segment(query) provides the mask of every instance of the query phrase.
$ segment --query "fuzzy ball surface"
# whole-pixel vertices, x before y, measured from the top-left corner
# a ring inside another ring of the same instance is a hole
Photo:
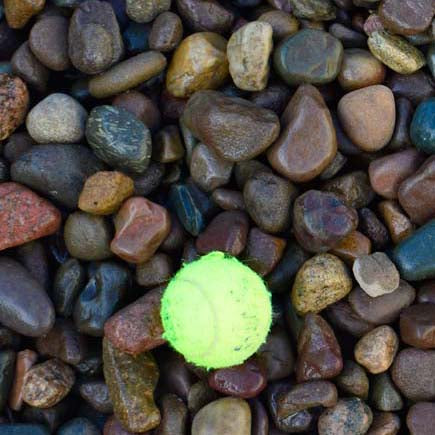
[[[191,263],[184,265],[169,283],[162,298],[161,315],[164,331],[164,338],[189,362],[206,369],[227,367],[240,364],[257,351],[261,344],[265,341],[271,325],[272,315],[271,297],[262,279],[256,273],[236,259],[221,252],[212,252]]]

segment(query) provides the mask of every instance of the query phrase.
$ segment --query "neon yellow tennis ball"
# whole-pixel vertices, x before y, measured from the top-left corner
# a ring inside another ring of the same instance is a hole
[[[186,264],[169,283],[162,298],[161,313],[165,339],[190,362],[202,367],[211,368],[221,368],[240,364],[252,355],[266,339],[271,324],[272,312],[270,295],[261,278],[254,272],[235,258],[227,256],[221,252],[213,252],[191,263]]]

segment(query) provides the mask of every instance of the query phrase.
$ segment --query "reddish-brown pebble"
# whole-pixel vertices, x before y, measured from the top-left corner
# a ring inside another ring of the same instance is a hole
[[[0,74],[0,141],[1,141],[9,137],[24,120],[28,109],[29,101],[29,95],[26,84],[21,78],[11,76],[7,74]]]
[[[249,360],[240,365],[232,367],[219,369],[210,373],[208,380],[210,387],[219,392],[225,395],[238,397],[246,399],[255,397],[260,394],[262,390],[266,387],[266,378],[265,374],[259,365],[255,360]]]
[[[392,200],[386,200],[378,203],[378,208],[389,231],[392,240],[394,244],[398,244],[402,240],[410,236],[414,229],[413,225],[407,216],[403,212],[397,202]]]
[[[371,253],[371,240],[363,234],[358,231],[354,231],[347,236],[347,237],[340,241],[338,245],[333,249],[330,252],[340,258],[348,264],[352,265],[355,260],[360,256],[367,255]]]
[[[395,414],[391,412],[380,412],[374,414],[373,418],[373,422],[367,434],[368,435],[396,435],[399,431],[401,426],[401,422],[399,417]]]
[[[135,355],[154,348],[166,342],[162,337],[163,331],[160,316],[160,303],[162,292],[162,288],[156,288],[148,292],[133,303],[122,309],[108,319],[104,327],[105,337],[117,348],[124,352]]]
[[[423,155],[413,148],[385,156],[372,161],[369,166],[369,174],[371,186],[376,193],[388,199],[393,199],[397,198],[399,187],[402,182],[410,176],[414,174],[423,161]]]
[[[59,211],[50,203],[22,185],[11,182],[0,184],[0,250],[15,246],[21,245],[30,241],[55,233],[59,228],[61,221],[61,216]]]
[[[170,231],[170,216],[166,209],[159,205],[141,197],[134,197],[127,200],[120,209],[115,218],[115,222],[116,234],[111,243],[111,251],[129,263],[141,263],[145,262],[151,258]]]
[[[400,315],[400,334],[403,342],[411,346],[423,349],[431,349],[435,348],[435,304],[429,303],[411,305],[403,310]]]
[[[431,402],[420,402],[413,405],[409,410],[406,419],[406,423],[410,432],[410,435],[433,435],[435,427],[435,403]]]

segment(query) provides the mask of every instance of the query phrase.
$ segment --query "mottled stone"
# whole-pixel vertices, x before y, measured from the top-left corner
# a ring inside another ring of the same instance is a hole
[[[379,202],[378,207],[379,211],[387,226],[392,240],[396,244],[397,244],[411,235],[414,230],[414,226],[410,220],[403,211],[397,202],[392,200],[387,200]]]
[[[376,409],[382,411],[398,411],[402,409],[403,405],[403,401],[400,394],[393,383],[388,372],[384,372],[373,377],[371,385],[371,402]]]
[[[140,23],[147,23],[152,21],[161,13],[166,11],[170,9],[171,4],[171,0],[126,0],[126,12],[129,18],[134,21]]]
[[[324,411],[319,418],[318,425],[318,429],[319,435],[346,435],[350,434],[355,435],[364,435],[368,430],[372,422],[373,416],[371,409],[362,401],[358,398],[349,398],[347,399],[340,399],[337,404],[337,405]]]
[[[290,0],[291,7],[293,13],[296,17],[316,21],[320,21],[324,20],[327,21],[335,18],[336,14],[336,8],[330,0]]]
[[[184,123],[200,141],[213,148],[224,159],[235,162],[252,159],[266,150],[279,135],[279,121],[274,112],[256,106],[252,103],[240,98],[228,97],[216,91],[198,91],[189,100],[183,115]]]
[[[24,27],[32,17],[40,12],[44,8],[45,4],[45,0],[4,0],[4,11],[7,22],[9,26],[14,29],[19,29]]]
[[[268,159],[272,167],[280,173],[295,182],[304,182],[312,180],[323,172],[333,160],[337,150],[337,143],[335,131],[330,113],[319,91],[313,85],[301,85],[290,101],[282,116],[282,130],[278,139],[268,151]]]
[[[345,360],[342,372],[337,376],[335,380],[338,388],[346,394],[353,396],[356,396],[364,400],[368,399],[369,387],[369,380],[367,375],[364,369],[360,365],[356,363],[351,360]]]
[[[183,29],[182,22],[179,16],[172,12],[162,12],[154,21],[148,38],[150,49],[162,52],[169,52],[176,48],[181,41],[183,34]]]
[[[320,30],[310,29],[303,29],[283,40],[277,47],[274,52],[274,66],[279,75],[290,85],[294,85],[304,83],[318,84],[323,84],[331,82],[336,78],[340,70],[343,56],[343,47],[340,41],[328,33]]]
[[[435,98],[430,98],[420,103],[415,112],[411,123],[410,132],[412,143],[420,150],[428,154],[435,154],[435,128],[434,124],[435,112]]]
[[[296,365],[296,379],[298,383],[305,381],[319,379],[329,379],[338,375],[341,371],[343,367],[343,363],[340,346],[332,329],[322,317],[316,314],[309,313],[304,318],[304,323],[299,335],[297,344],[298,354]]]
[[[59,360],[55,359],[51,359],[46,362],[35,365],[27,372],[23,388],[23,399],[25,403],[38,408],[47,408],[53,406],[61,401],[69,392],[73,385],[75,380],[75,376],[73,371],[70,367]]]
[[[411,305],[403,310],[400,315],[400,334],[402,341],[411,346],[423,349],[431,349],[435,348],[435,304],[429,303]]]
[[[9,398],[8,402],[11,409],[18,412],[21,408],[23,403],[23,387],[27,373],[33,365],[34,365],[38,358],[38,354],[32,350],[26,349],[17,353],[16,358],[15,370],[14,375],[12,387],[10,391]]]
[[[335,194],[314,190],[309,190],[295,200],[293,211],[293,230],[296,238],[302,247],[308,251],[313,252],[324,252],[336,246],[351,233],[355,230],[358,224],[358,215],[354,209],[345,205],[341,199]]]
[[[105,378],[113,405],[115,415],[127,430],[133,432],[144,432],[152,429],[158,426],[161,418],[159,409],[155,405],[153,396],[159,375],[158,367],[152,355],[148,351],[135,356],[124,353],[114,347],[107,339],[103,339],[103,349],[104,371]]]
[[[411,435],[431,435],[435,424],[435,403],[429,402],[419,402],[410,407],[406,419],[406,423]]]
[[[272,172],[269,166],[266,165],[257,160],[249,160],[236,163],[234,173],[236,182],[239,189],[243,190],[246,183],[249,179],[257,175],[258,173],[263,172],[271,173]]]

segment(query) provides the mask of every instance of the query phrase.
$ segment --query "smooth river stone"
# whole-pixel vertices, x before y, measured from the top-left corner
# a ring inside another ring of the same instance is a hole
[[[158,367],[151,353],[145,352],[135,356],[124,353],[113,346],[107,339],[103,339],[103,350],[104,376],[106,381],[116,417],[127,430],[133,432],[144,432],[155,428],[159,425],[161,417],[160,412],[155,404],[153,396],[159,375]]]
[[[328,21],[334,19],[336,15],[336,9],[333,3],[329,0],[290,0],[290,4],[292,8],[292,12],[296,17],[309,20],[318,21]]]
[[[0,261],[0,322],[5,326],[25,336],[36,337],[45,335],[53,326],[55,317],[54,309],[51,301],[42,287],[29,273],[26,269],[17,262],[4,256]]]
[[[391,370],[392,379],[403,395],[407,398],[413,401],[431,401],[435,400],[435,382],[432,381],[435,377],[435,350],[424,350],[413,348],[407,348],[400,351],[396,357]]]
[[[423,349],[431,349],[435,348],[435,304],[429,303],[423,303],[410,306],[403,310],[400,315],[400,334],[402,341],[411,346]]]
[[[363,367],[351,360],[345,360],[342,372],[336,377],[336,384],[339,389],[346,394],[353,396],[359,397],[363,400],[367,400],[369,391],[369,380],[367,375]]]
[[[282,116],[282,130],[278,139],[268,151],[267,156],[272,167],[277,171],[291,180],[297,182],[306,182],[315,178],[325,170],[335,157],[337,150],[337,142],[335,130],[329,110],[325,103],[321,94],[314,86],[308,84],[300,86],[290,101]]]
[[[420,103],[415,112],[412,121],[410,129],[410,134],[412,142],[416,148],[428,154],[435,154],[435,98],[430,98]]]
[[[349,295],[348,300],[350,305],[356,314],[365,320],[375,325],[389,324],[396,320],[402,310],[411,305],[415,298],[416,292],[414,288],[409,285],[406,281],[401,280],[398,288],[391,293],[376,297],[371,297],[360,287],[355,287]]]
[[[279,119],[271,110],[261,108],[250,102],[240,98],[228,97],[221,93],[214,91],[197,91],[189,100],[183,114],[183,119],[186,126],[192,131],[193,135],[206,145],[213,147],[222,158],[234,162],[252,159],[267,149],[275,140],[278,136],[280,128]]]
[[[390,140],[394,131],[396,115],[394,96],[390,89],[382,85],[373,85],[365,88],[350,92],[340,99],[338,106],[338,116],[343,127],[346,133],[355,145],[359,146],[363,151],[372,152],[377,151],[384,147]]]
[[[358,231],[353,231],[345,238],[333,249],[331,251],[332,254],[337,256],[350,265],[359,257],[365,255],[369,255],[371,252],[371,240],[363,234]]]
[[[343,367],[343,361],[340,346],[331,327],[322,317],[316,314],[309,313],[304,318],[303,326],[299,334],[297,346],[298,354],[296,365],[296,381],[299,383],[304,381],[320,379],[329,379],[338,375],[341,371]]]
[[[332,248],[336,247],[339,243],[355,230],[358,224],[358,216],[356,210],[344,204],[336,194],[314,190],[309,190],[295,200],[293,211],[293,229],[296,239],[305,250],[318,253],[327,251]]]
[[[336,78],[340,71],[343,55],[343,46],[340,41],[328,33],[321,30],[311,29],[303,29],[283,40],[277,47],[274,52],[273,59],[275,68],[282,79],[292,86],[303,83],[308,83],[320,85],[331,82]]]
[[[367,434],[368,435],[395,435],[399,432],[401,425],[401,421],[399,416],[394,413],[390,412],[378,412],[373,417],[373,422]]]
[[[397,244],[411,235],[414,230],[414,226],[411,221],[396,201],[392,200],[383,200],[378,205],[378,210],[386,225],[390,233],[391,238],[394,244]]]
[[[410,407],[406,419],[406,423],[409,429],[411,435],[432,435],[435,424],[435,403],[427,402],[419,402]]]

